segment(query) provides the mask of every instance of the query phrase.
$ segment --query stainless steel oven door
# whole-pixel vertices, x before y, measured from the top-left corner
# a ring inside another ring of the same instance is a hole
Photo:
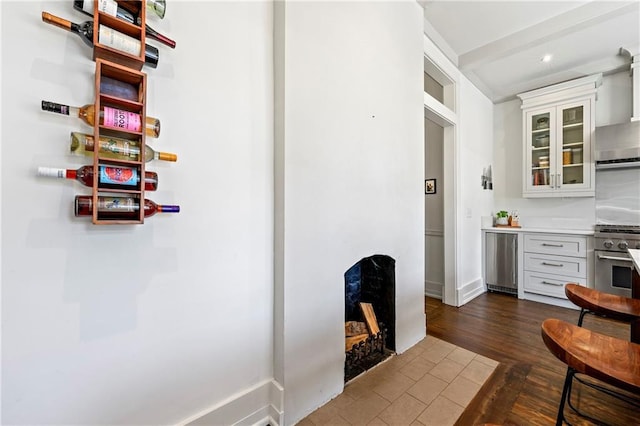
[[[628,253],[624,252],[614,252],[595,250],[595,288],[600,291],[621,296],[631,297],[632,278],[633,266],[632,260]]]

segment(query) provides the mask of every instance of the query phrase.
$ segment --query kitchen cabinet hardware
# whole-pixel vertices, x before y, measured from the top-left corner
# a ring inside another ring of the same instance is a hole
[[[610,260],[627,262],[632,263],[632,259],[630,258],[626,258],[614,256],[610,256],[598,254],[598,259],[606,260]],[[629,266],[632,267],[632,265]]]
[[[572,282],[586,287],[588,281],[592,278],[592,273],[589,267],[588,253],[592,253],[592,244],[587,236],[549,234],[541,233],[524,233],[523,265],[524,275],[523,286],[524,298],[535,300],[535,297],[544,296],[559,299],[567,299],[564,289],[565,284]]]

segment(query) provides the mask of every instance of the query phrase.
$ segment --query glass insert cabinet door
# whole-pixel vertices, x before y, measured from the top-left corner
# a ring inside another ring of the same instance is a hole
[[[589,189],[591,183],[590,164],[590,118],[587,100],[528,111],[526,115],[526,162],[527,168],[525,192],[531,194],[547,194],[554,193],[558,194]]]
[[[561,108],[562,143],[560,156],[562,167],[562,185],[581,185],[585,183],[585,176],[583,163],[585,143],[584,106],[580,105],[577,106]]]
[[[546,111],[539,113],[534,113],[530,115],[530,144],[529,144],[531,164],[530,184],[534,187],[549,187],[551,183],[552,174],[550,169],[552,153],[551,146],[552,137],[551,130],[551,111]]]

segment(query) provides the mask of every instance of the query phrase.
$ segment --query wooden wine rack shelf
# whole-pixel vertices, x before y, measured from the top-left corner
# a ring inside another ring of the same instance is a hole
[[[94,0],[94,21],[93,42],[94,46],[93,55],[93,59],[97,60],[98,58],[117,63],[136,70],[141,70],[145,62],[145,52],[146,38],[145,33],[146,11],[146,1],[117,0],[118,6],[131,12],[134,16],[139,18],[140,25],[131,24],[123,20],[99,11],[98,4],[99,0]],[[99,36],[99,30],[102,25],[127,35],[140,42],[140,51],[137,56],[114,49],[104,44],[100,43]]]
[[[93,192],[92,196],[93,208],[92,220],[94,224],[144,224],[145,174],[145,166],[144,155],[145,151],[146,93],[146,87],[147,77],[145,73],[114,63],[98,58],[96,60],[95,91],[94,144],[93,166],[94,172]],[[114,166],[134,169],[140,178],[138,184],[130,190],[108,189],[101,186],[99,177],[101,166]],[[138,143],[140,147],[140,154],[137,161],[121,160],[101,157],[100,142],[100,137],[115,137],[130,140]],[[107,127],[100,124],[100,113],[104,107],[111,107],[139,114],[141,118],[141,131],[137,132]],[[100,211],[99,197],[132,197],[137,199],[138,210],[132,216],[130,220],[117,219],[109,218],[108,214]],[[137,101],[117,97],[103,92],[101,83],[107,78],[133,86],[137,91]]]
[[[93,207],[92,222],[97,225],[126,224],[144,224],[145,186],[145,154],[146,92],[147,75],[140,71],[145,63],[145,37],[146,1],[117,0],[118,6],[127,10],[137,17],[139,25],[131,24],[125,21],[99,11],[98,0],[94,0],[94,22],[93,41],[94,45],[93,58],[96,63],[95,82],[94,153],[93,160],[94,178],[92,198]],[[139,143],[140,154],[137,161],[116,160],[111,158],[102,158],[100,148],[100,137],[115,137]],[[101,166],[112,166],[134,169],[139,177],[138,184],[129,190],[104,188],[99,179]],[[100,124],[100,114],[105,106],[139,114],[141,118],[141,132],[110,128]],[[140,50],[137,56],[110,47],[100,43],[99,30],[101,26],[105,26],[131,37],[140,42]],[[99,200],[108,197],[131,197],[137,201],[137,211],[132,212],[132,219],[110,218],[108,213],[101,208]],[[127,99],[112,91],[104,92],[103,83],[109,79],[125,85],[138,95]]]

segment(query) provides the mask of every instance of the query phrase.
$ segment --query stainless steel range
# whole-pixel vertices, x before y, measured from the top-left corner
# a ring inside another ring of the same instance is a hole
[[[600,224],[595,226],[594,238],[595,242],[595,289],[608,293],[631,297],[631,292],[633,264],[630,256],[627,252],[627,248],[640,249],[640,225],[620,225]]]
[[[596,209],[595,242],[595,288],[610,293],[631,297],[632,263],[627,248],[640,248],[640,121],[600,127],[596,129],[596,188],[595,205]]]

